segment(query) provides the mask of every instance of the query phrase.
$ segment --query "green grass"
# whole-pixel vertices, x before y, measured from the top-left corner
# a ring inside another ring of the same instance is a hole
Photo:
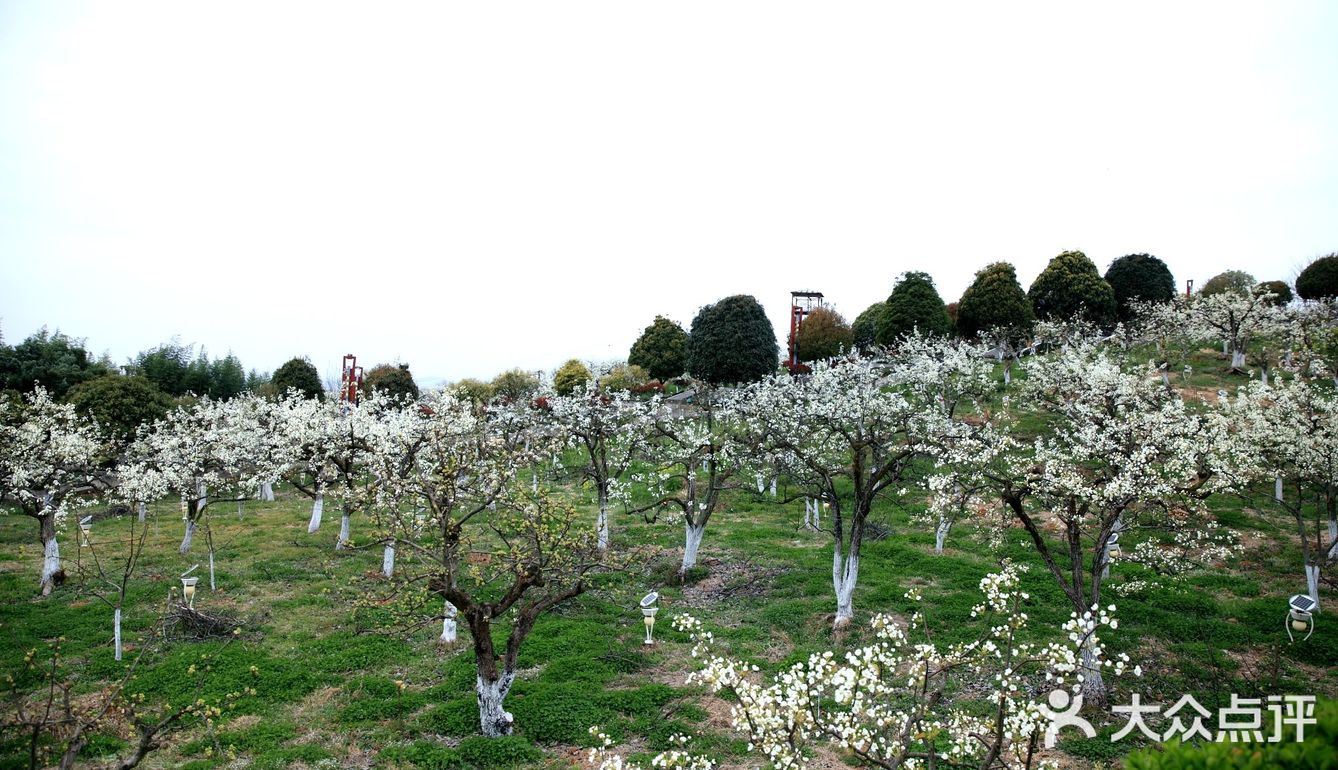
[[[249,503],[244,521],[228,510],[213,513],[219,591],[200,589],[196,607],[228,612],[242,621],[242,633],[232,641],[174,642],[162,653],[145,656],[126,690],[152,703],[235,699],[211,730],[201,727],[171,738],[143,767],[223,767],[238,757],[256,768],[375,762],[389,768],[481,768],[566,764],[570,748],[588,746],[592,724],[631,744],[633,758],[647,759],[678,732],[696,734],[693,747],[723,762],[753,765],[740,739],[710,719],[712,699],[683,680],[692,668],[687,642],[666,620],[687,608],[710,626],[721,647],[772,672],[833,645],[830,536],[798,529],[802,503],[782,505],[747,488],[730,494],[707,530],[701,564],[680,584],[676,574],[682,527],[670,519],[651,524],[633,516],[613,521],[614,548],[649,547],[651,554],[627,571],[599,579],[600,587],[541,619],[521,651],[519,677],[505,706],[515,714],[517,735],[504,741],[476,739],[475,671],[466,628],[457,646],[439,647],[432,624],[402,634],[370,633],[389,611],[356,609],[353,600],[382,593],[379,548],[333,551],[337,520],[313,536],[305,533],[310,502],[283,487],[275,504]],[[1225,569],[1197,572],[1172,585],[1109,600],[1119,605],[1120,629],[1104,639],[1148,670],[1143,680],[1112,681],[1114,702],[1127,703],[1132,691],[1163,703],[1187,691],[1212,709],[1231,694],[1338,693],[1338,630],[1322,613],[1319,630],[1309,642],[1289,644],[1281,626],[1287,596],[1302,590],[1296,538],[1274,511],[1249,509],[1237,498],[1218,498],[1210,506],[1223,525],[1250,533],[1254,545]],[[125,609],[126,662],[112,661],[110,609],[93,595],[93,583],[72,580],[46,599],[35,596],[39,551],[30,519],[0,515],[0,674],[14,674],[20,691],[35,687],[39,676],[22,665],[29,649],[42,656],[57,636],[78,694],[91,694],[126,672],[179,574],[206,557],[201,537],[190,556],[177,553],[182,525],[170,501],[155,506],[147,554],[131,586]],[[997,554],[969,525],[953,529],[945,555],[934,555],[931,529],[911,521],[919,506],[881,503],[874,517],[890,534],[866,545],[856,599],[857,623],[844,644],[868,641],[862,625],[875,611],[905,615],[918,607],[902,596],[912,586],[923,589],[928,626],[941,644],[972,639],[982,627],[968,615],[979,599],[978,582],[1006,556],[1033,567],[1022,579],[1030,594],[1028,640],[1048,640],[1069,613],[1059,589],[1019,533],[1011,533]],[[1062,743],[1073,766],[1115,761],[1136,745],[1098,740]],[[657,646],[646,648],[636,600],[652,588],[663,595]],[[103,520],[95,532],[105,554],[113,555],[129,521]],[[122,739],[102,735],[85,751],[90,766],[126,749]],[[83,558],[69,529],[61,534],[67,565]],[[0,769],[22,745],[0,734]],[[1112,582],[1145,576],[1136,565],[1118,565]],[[574,483],[561,485],[591,512],[590,501]],[[1208,387],[1217,384],[1205,361],[1194,373]],[[354,538],[367,535],[365,518],[356,516]]]

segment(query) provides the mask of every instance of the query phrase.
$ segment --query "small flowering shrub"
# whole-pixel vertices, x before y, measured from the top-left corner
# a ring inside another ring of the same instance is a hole
[[[717,654],[712,633],[698,619],[684,614],[673,619],[674,628],[689,635],[702,668],[689,677],[730,699],[732,726],[747,735],[749,751],[759,752],[777,770],[801,770],[807,766],[815,744],[827,743],[850,752],[861,761],[884,768],[949,767],[1011,768],[1056,767],[1052,760],[1039,761],[1037,755],[1049,722],[1037,697],[1059,687],[1081,693],[1083,677],[1082,651],[1095,655],[1095,663],[1117,675],[1123,673],[1128,657],[1108,658],[1097,631],[1119,627],[1111,607],[1073,615],[1060,627],[1067,640],[1039,645],[1018,640],[1028,621],[1022,605],[1030,597],[1019,589],[1020,566],[1005,562],[1001,570],[984,578],[979,585],[985,600],[973,608],[972,616],[987,619],[989,629],[973,641],[940,648],[929,635],[921,612],[914,613],[905,626],[882,613],[873,619],[874,642],[841,655],[830,651],[815,654],[764,682],[754,664]],[[686,751],[686,739],[674,739],[678,745],[653,758],[653,767],[710,770],[713,761]],[[599,744],[590,755],[602,770],[638,770],[610,751],[613,741],[596,728],[591,733]],[[949,696],[963,685],[985,683],[990,687],[983,709],[979,701],[955,701]],[[906,597],[919,602],[918,589]]]

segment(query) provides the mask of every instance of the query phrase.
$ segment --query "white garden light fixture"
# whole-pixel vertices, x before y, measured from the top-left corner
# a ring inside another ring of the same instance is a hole
[[[1109,561],[1114,561],[1120,559],[1122,555],[1122,550],[1118,542],[1120,537],[1119,533],[1112,533],[1109,538],[1107,548],[1107,553]]]
[[[1289,609],[1286,626],[1290,641],[1295,641],[1294,634],[1304,633],[1303,641],[1307,640],[1313,633],[1315,625],[1312,612],[1316,605],[1315,601],[1309,596],[1305,594],[1298,594],[1291,597],[1289,601]]]
[[[654,645],[653,630],[655,623],[655,616],[659,609],[655,605],[658,600],[658,593],[653,591],[645,596],[640,603],[640,607],[643,617],[646,635],[643,645]]]
[[[78,525],[80,530],[80,547],[89,547],[91,544],[90,537],[92,521],[92,516],[87,516],[80,520]]]
[[[193,602],[199,577],[197,576],[189,576],[191,572],[198,568],[199,564],[196,564],[181,575],[182,586],[183,590],[183,600],[190,609],[193,609]]]

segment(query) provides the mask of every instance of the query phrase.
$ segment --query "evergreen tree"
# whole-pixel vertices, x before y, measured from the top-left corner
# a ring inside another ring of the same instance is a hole
[[[1296,292],[1303,300],[1321,300],[1338,298],[1338,252],[1316,259],[1307,266],[1296,280]]]
[[[1036,319],[1057,321],[1082,320],[1105,329],[1113,326],[1116,319],[1116,301],[1113,289],[1099,273],[1094,263],[1082,251],[1065,251],[1054,258],[1034,281],[1028,293]]]
[[[687,370],[685,357],[688,335],[679,324],[662,316],[657,316],[652,324],[646,328],[633,345],[628,357],[628,363],[645,369],[652,378],[664,381],[683,375]]]
[[[1002,330],[1012,335],[1023,336],[1029,333],[1034,321],[1034,316],[1030,300],[1019,284],[1014,266],[1006,262],[997,262],[989,265],[977,273],[973,282],[967,289],[958,304],[958,333],[969,338],[990,330]]]
[[[294,357],[277,369],[271,378],[271,382],[277,395],[282,396],[286,395],[289,390],[296,390],[305,398],[320,398],[323,394],[323,389],[317,369],[304,357]]]
[[[779,364],[779,351],[774,330],[761,305],[751,295],[734,295],[702,308],[693,321],[686,350],[687,368],[693,376],[713,384],[742,383],[760,380],[776,371]]]
[[[853,349],[853,333],[850,326],[842,316],[832,308],[823,306],[812,310],[803,321],[796,340],[798,358],[802,363],[828,359]]]
[[[1111,286],[1115,296],[1117,319],[1126,324],[1133,319],[1132,305],[1137,302],[1168,302],[1175,296],[1176,290],[1173,276],[1164,262],[1155,256],[1141,253],[1122,256],[1111,263],[1104,277]]]
[[[878,330],[876,339],[879,344],[891,345],[899,338],[916,330],[923,334],[933,336],[944,336],[950,332],[951,324],[941,297],[935,287],[932,277],[923,272],[905,272],[899,279],[887,301],[883,325]]]

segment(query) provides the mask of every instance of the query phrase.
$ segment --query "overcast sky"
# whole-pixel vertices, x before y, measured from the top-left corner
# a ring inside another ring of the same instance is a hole
[[[0,330],[11,345],[45,324],[121,361],[174,335],[263,371],[305,354],[329,376],[347,351],[365,363],[408,361],[420,382],[491,376],[504,368],[551,369],[567,358],[618,360],[657,313],[689,325],[698,307],[734,293],[756,295],[783,336],[790,290],[819,289],[849,318],[886,296],[901,271],[927,270],[951,302],[987,262],[1013,261],[1025,288],[1053,255],[1083,249],[1102,269],[1124,253],[1149,252],[1167,261],[1179,284],[1240,268],[1261,279],[1291,279],[1312,257],[1338,249],[1338,3],[781,3],[688,2],[390,3],[76,3],[0,1]]]

